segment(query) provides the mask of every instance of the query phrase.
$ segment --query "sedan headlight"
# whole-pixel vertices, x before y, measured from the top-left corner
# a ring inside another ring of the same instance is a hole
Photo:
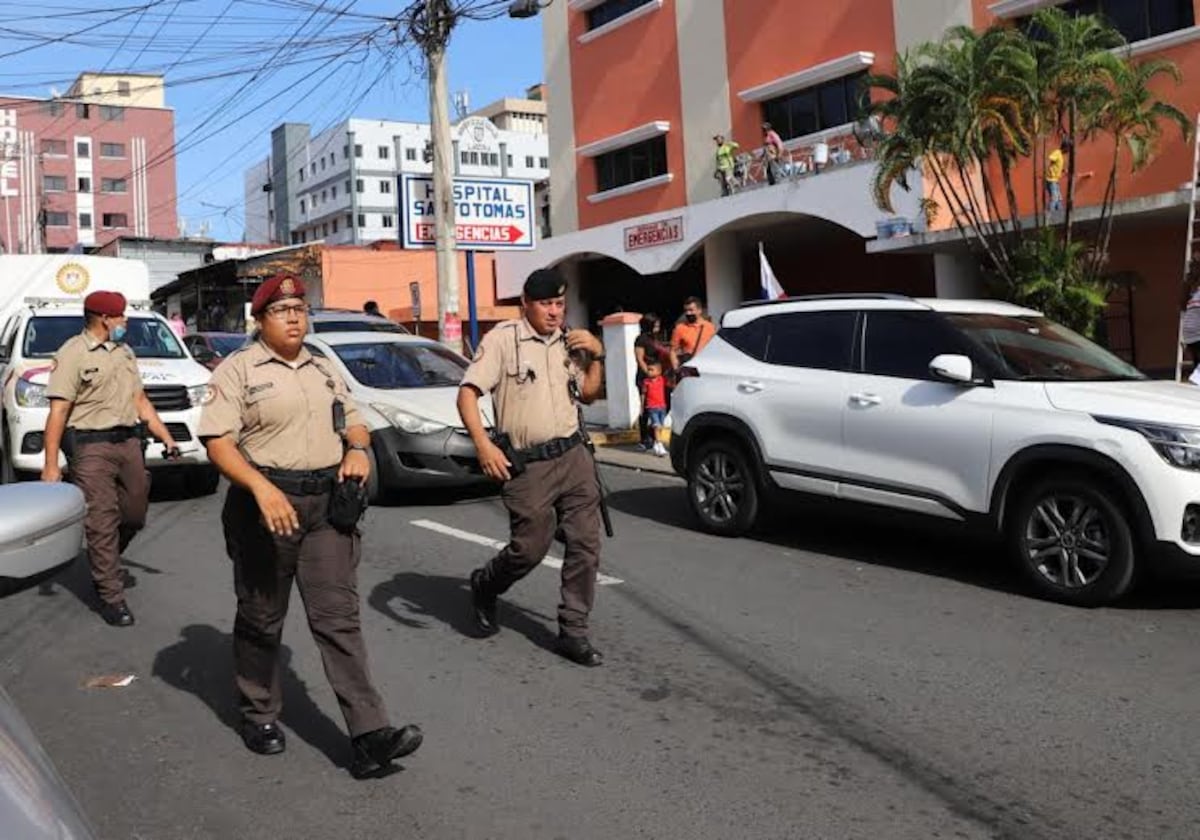
[[[432,434],[443,431],[450,427],[445,424],[416,415],[393,406],[389,406],[381,404],[372,404],[372,408],[377,411],[389,421],[394,427],[411,434],[423,435]]]
[[[187,391],[190,405],[194,407],[205,404],[205,398],[210,392],[210,386],[206,384],[204,385],[187,387]]]
[[[25,407],[44,408],[49,406],[49,401],[46,395],[46,386],[33,383],[24,379],[18,379],[16,383],[15,392],[16,401],[19,406]]]
[[[1183,469],[1200,470],[1200,428],[1167,425],[1121,418],[1099,417],[1095,420],[1104,424],[1132,430],[1142,434],[1154,449],[1167,463]]]

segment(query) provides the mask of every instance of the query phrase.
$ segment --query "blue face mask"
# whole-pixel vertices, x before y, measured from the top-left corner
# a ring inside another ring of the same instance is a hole
[[[117,325],[112,328],[110,332],[110,340],[115,343],[119,343],[123,342],[127,334],[127,329],[126,325]]]

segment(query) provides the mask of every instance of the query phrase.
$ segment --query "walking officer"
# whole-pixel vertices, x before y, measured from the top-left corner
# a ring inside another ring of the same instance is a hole
[[[127,328],[126,299],[118,292],[96,291],[84,299],[84,330],[63,344],[54,358],[47,388],[50,410],[44,433],[45,460],[41,480],[55,482],[62,480],[59,451],[67,456],[70,479],[83,491],[87,505],[85,532],[93,584],[101,602],[100,615],[109,625],[124,627],[134,624],[134,618],[125,601],[119,558],[138,531],[144,526],[148,507],[149,477],[145,470],[141,423],[145,423],[152,435],[164,444],[168,458],[179,456],[179,449],[144,392],[135,355],[123,342]]]
[[[474,619],[482,636],[497,633],[497,597],[539,565],[546,555],[558,530],[566,546],[562,572],[558,651],[573,662],[589,667],[602,664],[602,655],[588,641],[588,619],[594,600],[600,548],[600,489],[593,459],[584,437],[575,400],[590,404],[600,393],[603,376],[604,347],[599,340],[585,329],[564,332],[565,282],[555,270],[538,270],[529,276],[522,291],[523,319],[499,324],[482,340],[460,387],[457,407],[478,451],[481,468],[491,478],[503,482],[502,499],[510,515],[510,543],[487,564],[469,575]],[[479,397],[491,393],[496,410],[496,439],[490,438],[480,416]]]
[[[419,727],[393,728],[370,675],[360,621],[356,571],[360,557],[359,506],[346,522],[337,512],[343,493],[368,477],[370,436],[339,374],[302,346],[308,327],[304,285],[299,278],[281,273],[262,283],[250,303],[260,338],[230,356],[216,370],[206,397],[199,431],[211,459],[231,483],[222,515],[227,551],[233,563],[237,608],[234,630],[235,675],[242,717],[241,735],[248,750],[265,755],[283,752],[286,739],[276,723],[281,711],[280,644],[293,581],[298,583],[310,628],[349,731],[353,755],[352,774],[359,779],[385,772],[393,760],[415,751],[423,740]]]

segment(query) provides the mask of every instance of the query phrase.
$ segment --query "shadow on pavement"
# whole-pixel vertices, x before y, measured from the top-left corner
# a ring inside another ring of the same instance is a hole
[[[427,506],[438,507],[486,502],[496,499],[499,494],[499,486],[491,482],[486,482],[458,488],[426,488],[388,491],[383,494],[383,498],[372,506],[380,508],[387,508],[417,506]]]
[[[425,617],[444,623],[462,635],[473,638],[478,637],[471,614],[470,588],[465,577],[452,577],[406,572],[397,574],[390,580],[376,585],[368,597],[370,607],[401,625],[413,629],[426,629],[429,625]],[[555,618],[522,608],[500,598],[499,621],[501,626],[522,634],[535,645],[552,652],[556,639]],[[399,612],[392,603],[400,600],[406,609]]]
[[[759,524],[746,539],[796,550],[818,553],[850,561],[937,576],[1001,592],[1036,598],[1008,559],[1001,541],[950,523],[934,522],[890,511],[797,498],[769,505]],[[613,510],[668,526],[700,532],[683,487],[648,487],[613,492],[608,499]],[[1148,575],[1133,593],[1111,608],[1122,609],[1200,609],[1200,585],[1194,582],[1161,580]],[[736,541],[730,539],[731,550],[735,550]]]
[[[181,640],[157,653],[152,668],[153,675],[172,687],[195,696],[207,705],[218,719],[232,730],[237,738],[240,718],[235,699],[232,635],[207,625],[192,624],[181,629]],[[280,721],[298,737],[322,753],[338,768],[348,769],[351,757],[348,735],[316,705],[309,695],[305,683],[290,666],[291,651],[285,644],[281,649],[280,671],[283,690],[283,709]]]

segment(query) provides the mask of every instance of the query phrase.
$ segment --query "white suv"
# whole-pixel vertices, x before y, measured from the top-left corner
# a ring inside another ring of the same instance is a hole
[[[690,504],[704,529],[731,536],[752,528],[765,493],[792,491],[892,508],[985,527],[1005,537],[1013,555],[1042,596],[1077,605],[1100,605],[1121,597],[1150,560],[1200,572],[1200,388],[1148,380],[1134,368],[1091,342],[1031,310],[990,301],[918,300],[888,294],[793,299],[743,306],[724,315],[719,333],[684,370],[672,403],[672,463],[688,482]]]

